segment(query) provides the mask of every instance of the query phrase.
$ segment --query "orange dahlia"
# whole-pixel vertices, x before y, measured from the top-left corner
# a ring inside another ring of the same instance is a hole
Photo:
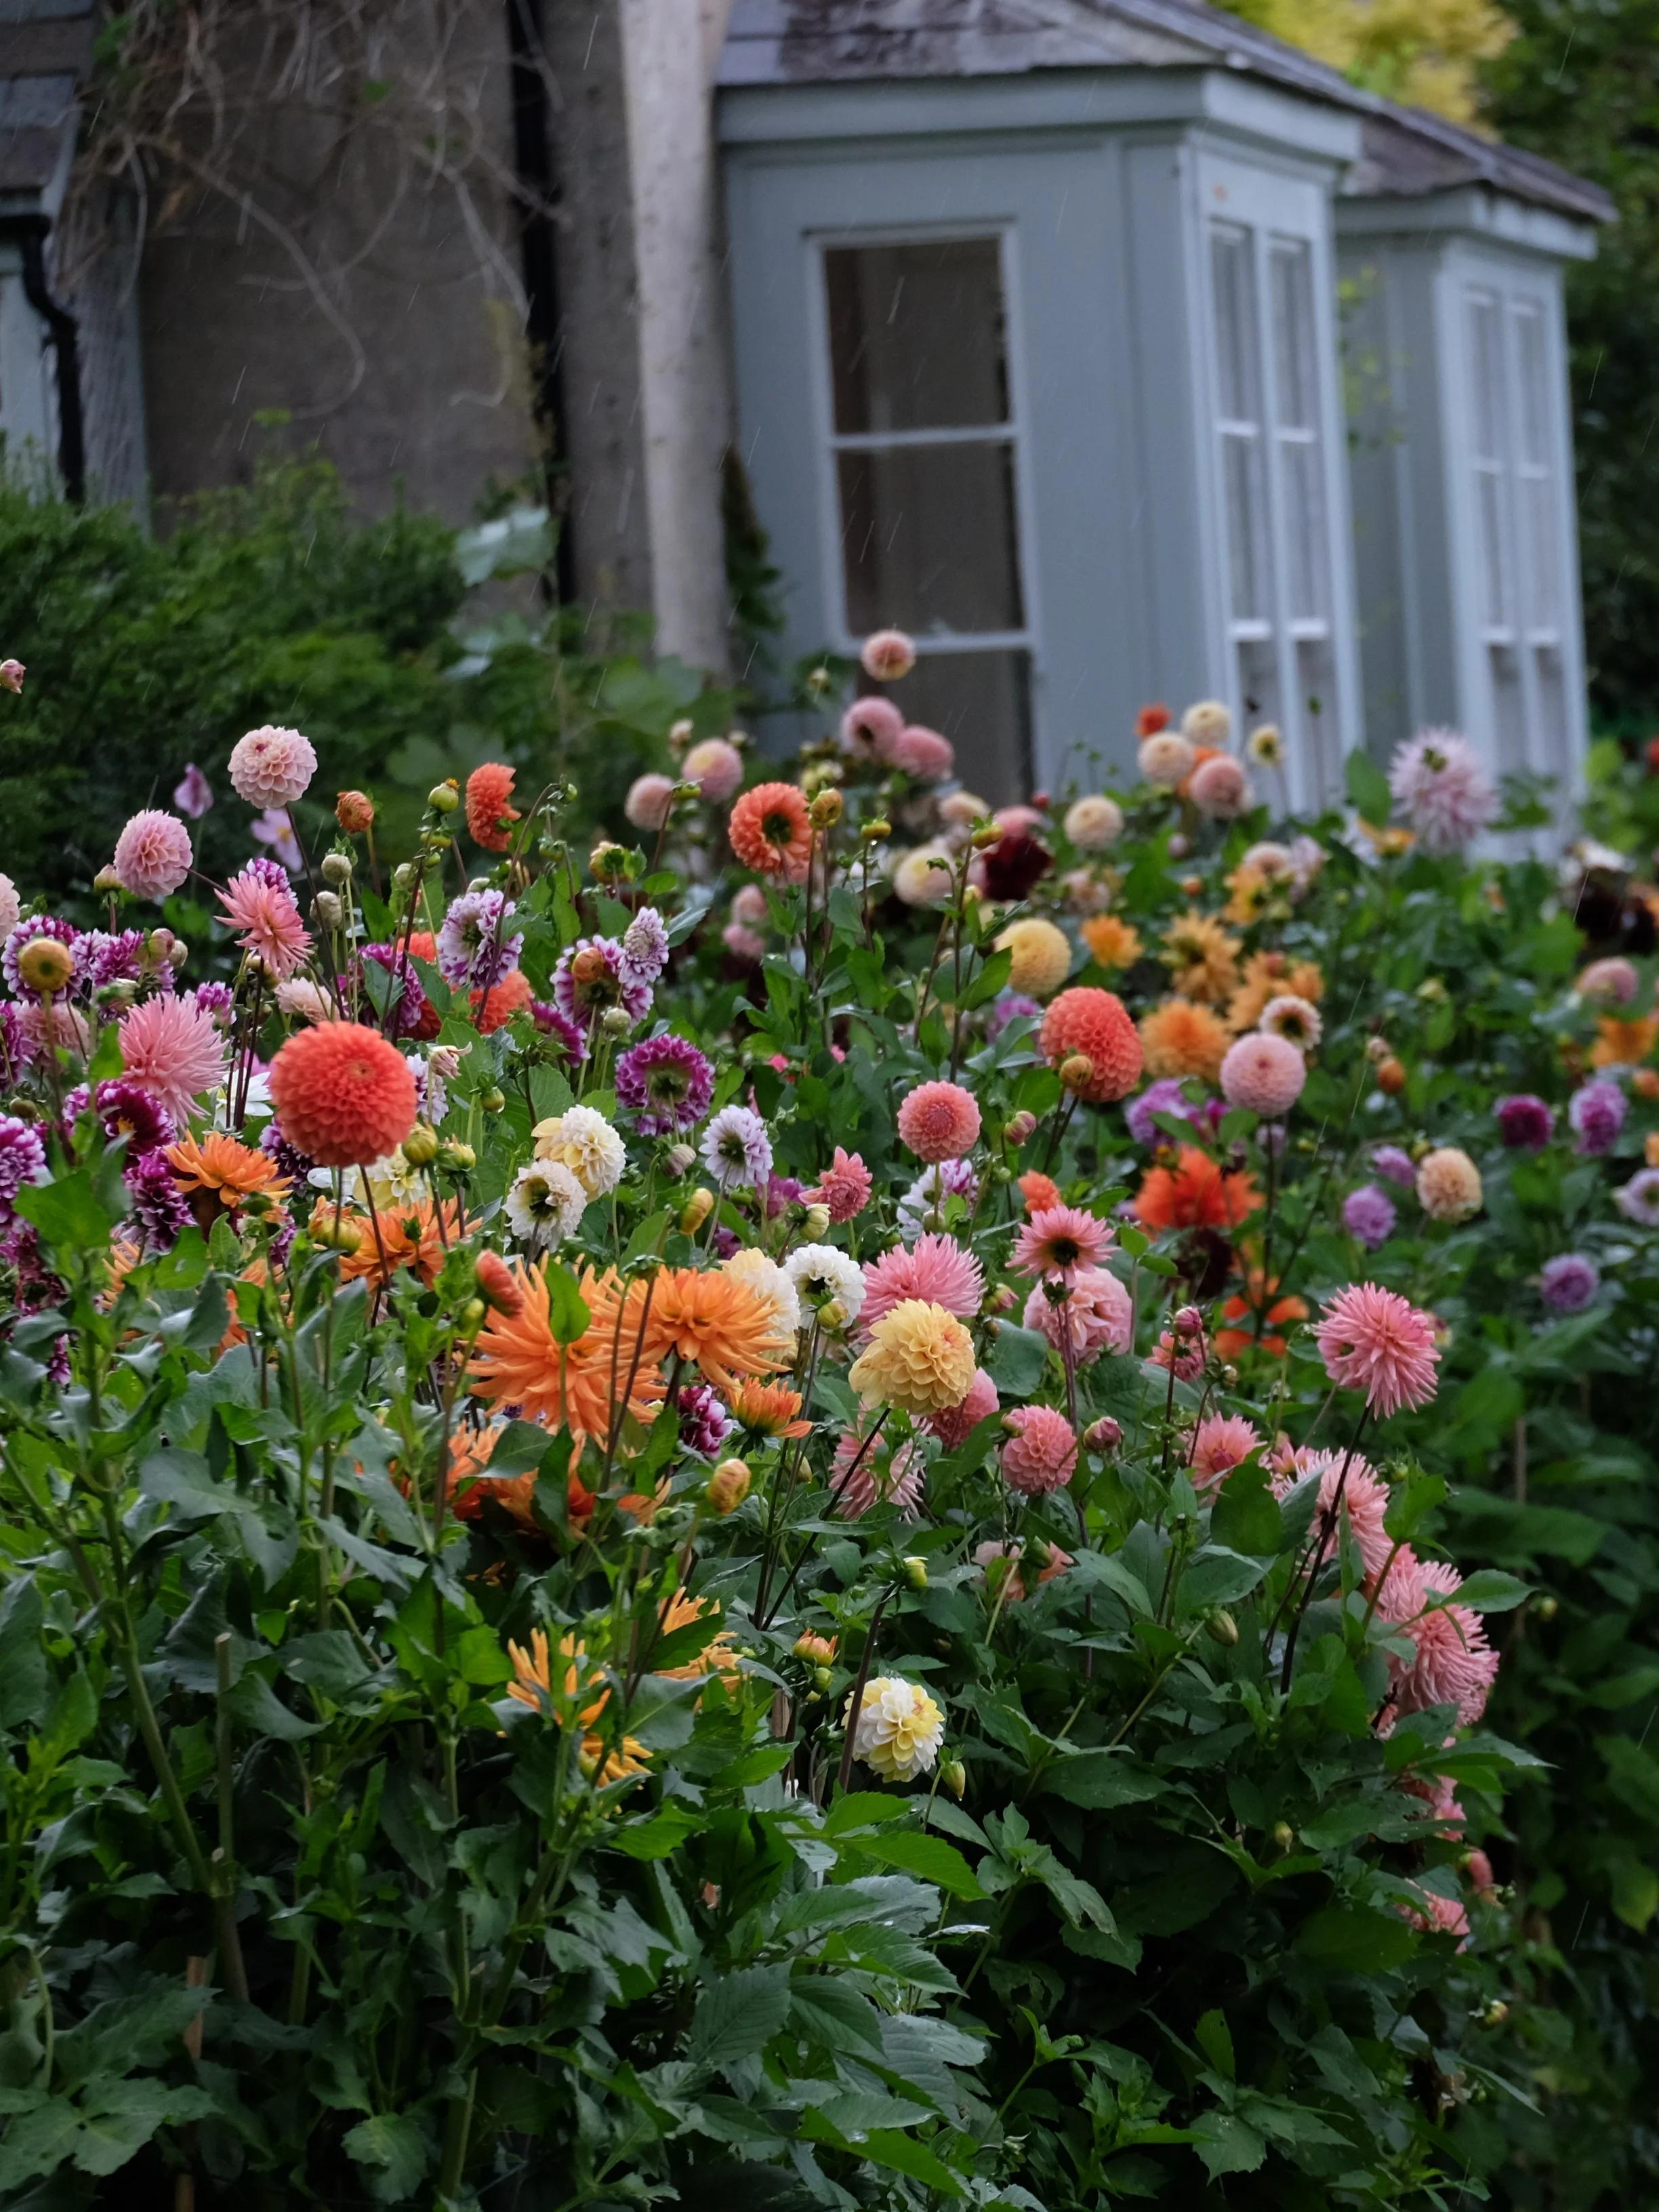
[[[672,1667],[652,1667],[651,1671],[671,1680],[690,1680],[716,1673],[733,1684],[742,1677],[731,1632],[722,1629],[689,1662]],[[677,1591],[660,1606],[659,1618],[661,1635],[665,1638],[702,1621],[720,1618],[720,1607],[711,1600],[689,1596],[684,1590]]]
[[[368,1165],[392,1152],[414,1127],[417,1096],[412,1071],[394,1046],[377,1031],[357,1023],[336,1021],[318,1023],[293,1034],[280,1048],[270,1066],[269,1082],[273,1105],[289,1142],[324,1167]]]
[[[1138,1081],[1142,1069],[1142,1047],[1133,1024],[1118,996],[1097,987],[1078,986],[1061,991],[1045,1012],[1040,1036],[1041,1051],[1052,1066],[1079,1055],[1090,1060],[1091,1072],[1087,1079],[1075,1086],[1077,1095],[1091,1103],[1105,1103],[1124,1097]]]
[[[1167,1000],[1142,1017],[1139,1031],[1147,1073],[1156,1078],[1198,1076],[1212,1084],[1218,1080],[1221,1062],[1231,1040],[1226,1024],[1212,1009],[1178,997]]]
[[[545,1262],[531,1268],[520,1262],[513,1269],[524,1304],[517,1314],[490,1313],[477,1340],[469,1370],[472,1395],[519,1407],[524,1416],[555,1430],[565,1425],[575,1438],[606,1435],[632,1370],[635,1382],[626,1407],[641,1421],[648,1424],[665,1392],[648,1334],[641,1344],[645,1285],[636,1280],[623,1291],[614,1272],[584,1272],[578,1286],[590,1315],[588,1328],[576,1341],[562,1346],[553,1334]]]
[[[647,1357],[661,1358],[672,1352],[684,1364],[695,1364],[716,1389],[729,1398],[736,1390],[741,1377],[768,1374],[788,1364],[778,1333],[775,1309],[745,1280],[723,1270],[702,1271],[684,1267],[662,1270],[657,1276],[647,1326]]]
[[[1093,959],[1101,968],[1109,970],[1129,969],[1141,956],[1143,946],[1139,935],[1133,927],[1114,914],[1090,915],[1079,923],[1079,932]]]
[[[510,803],[516,772],[502,763],[491,763],[481,765],[468,776],[465,792],[465,809],[468,830],[475,842],[485,849],[495,852],[509,851],[512,841],[510,825],[522,818]]]
[[[1596,1039],[1589,1055],[1593,1066],[1636,1066],[1648,1058],[1659,1041],[1659,1017],[1642,1017],[1623,1019],[1610,1016],[1598,1018]]]
[[[477,1027],[482,1035],[489,1035],[505,1025],[514,1015],[529,1006],[534,995],[528,979],[520,969],[514,968],[487,991],[474,990],[469,994]]]
[[[1261,1348],[1277,1357],[1284,1355],[1287,1348],[1285,1335],[1273,1333],[1275,1328],[1307,1320],[1310,1310],[1304,1300],[1293,1295],[1274,1297],[1279,1287],[1277,1279],[1270,1285],[1266,1283],[1258,1267],[1247,1275],[1248,1293],[1231,1296],[1222,1309],[1225,1326],[1214,1332],[1213,1345],[1218,1356],[1229,1360],[1259,1342],[1255,1334],[1255,1315],[1263,1300],[1271,1300],[1263,1316],[1263,1333],[1259,1340]]]
[[[1277,996],[1291,994],[1316,1004],[1322,999],[1324,985],[1321,970],[1314,962],[1292,962],[1282,952],[1275,951],[1254,953],[1246,962],[1240,983],[1225,1006],[1226,1024],[1236,1033],[1255,1028],[1267,1004]]]
[[[1214,1004],[1226,999],[1238,979],[1238,942],[1214,919],[1190,910],[1170,925],[1163,936],[1164,957],[1177,992],[1185,998]]]
[[[776,781],[757,786],[740,796],[732,807],[728,826],[728,837],[734,854],[744,865],[761,873],[803,881],[811,854],[812,835],[805,796],[797,786]]]
[[[167,1148],[167,1156],[181,1193],[213,1193],[225,1209],[234,1210],[249,1195],[260,1191],[278,1198],[289,1189],[289,1179],[280,1175],[275,1160],[224,1133],[212,1133],[201,1139],[190,1134]]]
[[[1017,1184],[1028,1215],[1054,1207],[1063,1204],[1061,1191],[1052,1178],[1042,1170],[1033,1169],[1021,1175]]]
[[[1157,1165],[1147,1171],[1134,1200],[1136,1216],[1144,1225],[1158,1231],[1200,1227],[1224,1230],[1237,1227],[1260,1203],[1260,1194],[1245,1174],[1225,1174],[1218,1164],[1196,1146],[1182,1146],[1174,1169]]]
[[[784,1384],[750,1378],[740,1382],[729,1396],[729,1407],[740,1427],[751,1435],[782,1438],[797,1438],[810,1432],[812,1424],[799,1417],[803,1401],[800,1394]]]
[[[533,1630],[528,1650],[509,1640],[507,1649],[515,1678],[507,1686],[508,1695],[538,1713],[549,1711],[562,1727],[571,1722],[582,1731],[580,1754],[582,1767],[601,1785],[634,1778],[645,1771],[650,1753],[637,1739],[625,1735],[618,1744],[608,1745],[603,1733],[594,1728],[610,1700],[610,1688],[603,1682],[583,1644],[568,1633],[558,1644],[559,1679],[556,1688],[553,1658],[544,1631]]]
[[[360,1231],[360,1241],[355,1251],[341,1256],[340,1271],[343,1280],[365,1279],[384,1288],[400,1268],[410,1267],[428,1286],[434,1282],[447,1257],[447,1247],[459,1241],[464,1231],[459,1202],[446,1200],[440,1214],[428,1200],[416,1208],[379,1209],[374,1218],[349,1207],[343,1217]],[[333,1224],[333,1202],[324,1198],[313,1211],[312,1222],[322,1225]]]

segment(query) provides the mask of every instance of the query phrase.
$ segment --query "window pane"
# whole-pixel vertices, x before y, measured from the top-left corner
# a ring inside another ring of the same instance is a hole
[[[1534,630],[1553,629],[1559,622],[1559,604],[1555,507],[1552,486],[1546,477],[1529,474],[1517,484],[1528,587],[1528,623]]]
[[[1256,346],[1254,270],[1251,234],[1228,225],[1212,227],[1212,262],[1220,413],[1224,420],[1257,424],[1261,419]]]
[[[1489,628],[1507,628],[1510,619],[1508,587],[1509,564],[1504,538],[1504,509],[1502,477],[1493,467],[1484,467],[1476,470],[1475,483],[1480,553],[1483,622]]]
[[[900,689],[903,710],[909,720],[943,732],[957,749],[957,773],[966,787],[994,806],[1025,799],[1031,787],[1029,656],[1022,651],[924,653]]]
[[[1548,382],[1542,317],[1536,308],[1529,305],[1516,308],[1512,323],[1516,335],[1520,423],[1522,437],[1520,457],[1523,462],[1547,469],[1551,459],[1548,430]]]
[[[1265,618],[1267,612],[1260,443],[1258,437],[1223,433],[1222,446],[1231,613],[1234,621]]]
[[[847,434],[991,425],[1008,420],[1005,318],[999,240],[990,238],[830,248],[824,254],[836,430]]]
[[[1470,294],[1468,302],[1471,426],[1474,453],[1480,459],[1499,462],[1505,454],[1504,392],[1498,302],[1491,295]]]
[[[1280,441],[1286,545],[1286,570],[1291,620],[1325,620],[1328,611],[1321,453],[1312,441],[1299,439]]]
[[[1304,803],[1320,807],[1339,798],[1334,773],[1340,753],[1334,742],[1334,671],[1328,641],[1304,640],[1297,644],[1296,651],[1298,757],[1303,771]]]
[[[1024,612],[1017,557],[1013,455],[1005,442],[969,442],[945,446],[842,452],[836,456],[841,501],[847,623],[855,635],[891,623],[919,633],[1006,631],[1023,628]]]
[[[1246,726],[1254,726],[1264,721],[1283,726],[1285,720],[1279,696],[1276,643],[1271,639],[1244,641],[1237,647],[1238,692]]]
[[[1318,419],[1314,356],[1316,331],[1311,281],[1311,249],[1306,242],[1275,241],[1271,254],[1277,423],[1282,428],[1314,428]]]

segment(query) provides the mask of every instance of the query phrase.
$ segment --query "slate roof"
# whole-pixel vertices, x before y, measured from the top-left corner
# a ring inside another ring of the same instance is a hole
[[[0,210],[27,208],[37,202],[60,174],[69,151],[77,88],[91,63],[94,28],[93,0],[0,0]]]
[[[1613,205],[1600,188],[1544,161],[1418,109],[1405,107],[1358,88],[1335,70],[1241,19],[1197,0],[734,0],[718,77],[723,88],[1027,74],[1050,70],[1122,67],[1228,67],[1360,114],[1363,152],[1346,183],[1347,192],[1369,197],[1414,197],[1479,184],[1580,221],[1610,221]]]

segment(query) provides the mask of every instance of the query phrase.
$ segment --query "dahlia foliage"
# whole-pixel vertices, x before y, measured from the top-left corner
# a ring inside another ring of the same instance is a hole
[[[1513,1574],[1452,1563],[1436,1450],[1464,1261],[1498,1186],[1551,1161],[1591,1188],[1653,1084],[1587,1049],[1569,1112],[1515,1082],[1474,1133],[1408,1058],[1407,999],[1376,987],[1374,944],[1334,951],[1322,901],[1407,897],[1409,871],[1488,823],[1492,793],[1459,739],[1431,732],[1395,769],[1408,825],[1364,859],[1335,817],[1269,837],[1270,732],[1236,751],[1224,708],[1143,720],[1137,783],[994,811],[954,781],[949,742],[904,716],[908,641],[884,632],[864,658],[884,684],[785,769],[689,723],[586,860],[561,829],[573,794],[498,763],[433,789],[415,852],[382,880],[362,792],[325,811],[308,740],[270,726],[234,745],[229,781],[294,847],[191,900],[188,823],[152,809],[129,825],[85,921],[44,913],[1,878],[0,1254],[6,1273],[1,1721],[8,1729],[3,2192],[83,2202],[89,2175],[219,2202],[536,2203],[1093,2205],[1123,2196],[1246,2204],[1439,2203],[1486,2154],[1419,2075],[1522,2084],[1493,1996],[1511,1939],[1489,1856],[1516,1752],[1483,1727],[1499,1662],[1487,1618],[1526,1596]],[[1595,1309],[1605,1270],[1659,1207],[1638,1174],[1518,1291],[1534,1324]]]

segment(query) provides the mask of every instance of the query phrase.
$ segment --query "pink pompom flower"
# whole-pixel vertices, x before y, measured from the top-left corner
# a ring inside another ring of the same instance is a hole
[[[1414,1410],[1434,1398],[1437,1386],[1436,1370],[1440,1357],[1432,1317],[1397,1293],[1370,1283],[1348,1286],[1331,1299],[1314,1332],[1328,1377],[1340,1386],[1362,1389],[1370,1412],[1383,1418],[1401,1409]]]
[[[1036,1405],[1016,1408],[1005,1415],[1005,1425],[1010,1432],[1000,1457],[1003,1476],[1011,1487],[1027,1497],[1047,1496],[1066,1486],[1075,1468],[1078,1450],[1077,1436],[1063,1415],[1048,1407]]]
[[[1286,1112],[1300,1095],[1306,1081],[1306,1066],[1302,1053],[1286,1037],[1260,1030],[1238,1038],[1222,1059],[1218,1080],[1229,1104],[1252,1111],[1265,1118],[1274,1119]]]
[[[963,1158],[978,1140],[981,1125],[981,1111],[972,1095],[959,1085],[941,1080],[921,1084],[908,1094],[898,1109],[897,1127],[902,1142],[917,1157],[929,1164]]]
[[[317,768],[317,756],[309,740],[297,730],[265,725],[245,734],[232,750],[228,768],[234,787],[245,802],[259,808],[284,807],[303,796]]]
[[[178,817],[161,809],[146,809],[130,817],[117,841],[113,859],[114,872],[124,889],[137,897],[157,901],[179,889],[188,877],[193,860],[189,830]]]
[[[842,1224],[859,1216],[869,1201],[872,1187],[872,1175],[859,1154],[848,1154],[842,1147],[836,1146],[830,1166],[806,1194],[809,1203],[824,1205],[833,1224]]]
[[[671,813],[675,787],[674,781],[666,775],[653,772],[637,776],[630,787],[624,802],[625,817],[633,828],[653,833],[663,830]]]
[[[938,781],[952,775],[955,769],[955,751],[951,742],[941,734],[921,725],[905,726],[895,744],[892,757],[895,766],[920,781]]]
[[[1201,815],[1213,820],[1232,820],[1249,811],[1253,797],[1244,769],[1238,760],[1230,754],[1218,753],[1201,762],[1193,774],[1188,787],[1193,803]]]
[[[901,711],[885,696],[873,696],[855,699],[842,715],[840,737],[844,750],[854,757],[888,763],[896,762],[897,744],[906,727]]]
[[[697,743],[688,751],[682,764],[684,780],[696,784],[703,799],[715,805],[725,805],[741,786],[744,770],[741,753],[727,738],[713,737]]]
[[[908,635],[894,628],[877,631],[866,639],[860,653],[860,662],[866,674],[878,682],[898,681],[908,674],[915,666],[917,656],[915,643]]]
[[[1056,1351],[1062,1351],[1069,1335],[1073,1359],[1079,1368],[1087,1367],[1106,1352],[1124,1353],[1132,1343],[1133,1320],[1133,1304],[1126,1287],[1108,1269],[1081,1267],[1073,1279],[1067,1296],[1058,1303],[1048,1297],[1048,1285],[1039,1282],[1029,1295],[1022,1316],[1024,1328],[1040,1331]]]
[[[997,1413],[1000,1402],[996,1385],[983,1368],[977,1370],[966,1397],[956,1407],[940,1410],[928,1417],[927,1424],[949,1450],[956,1450],[964,1443],[980,1422]]]
[[[1289,1464],[1274,1478],[1273,1492],[1281,1501],[1304,1481],[1318,1480],[1316,1528],[1330,1523],[1311,1570],[1316,1571],[1334,1554],[1340,1539],[1338,1499],[1369,1583],[1384,1570],[1395,1547],[1384,1528],[1389,1500],[1387,1487],[1366,1457],[1356,1451],[1297,1449],[1289,1455]]]

